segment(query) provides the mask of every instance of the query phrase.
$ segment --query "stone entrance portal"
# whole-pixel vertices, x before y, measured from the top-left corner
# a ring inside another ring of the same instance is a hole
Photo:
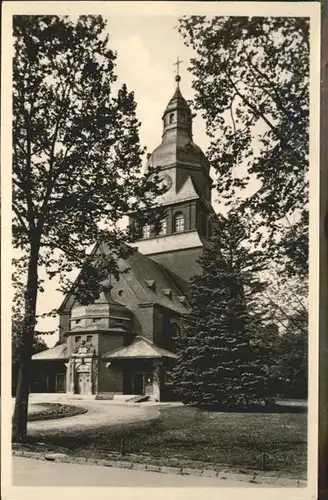
[[[89,394],[91,393],[90,388],[90,373],[85,373],[81,372],[83,373],[78,373],[77,388],[78,395],[79,394],[84,395]]]
[[[68,382],[69,392],[73,394],[87,395],[91,395],[95,393],[96,359],[94,350],[91,346],[81,342],[76,351],[71,357],[68,364]]]

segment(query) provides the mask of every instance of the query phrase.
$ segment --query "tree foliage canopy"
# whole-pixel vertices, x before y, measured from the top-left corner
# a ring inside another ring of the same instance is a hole
[[[12,363],[15,364],[19,363],[20,357],[20,351],[23,335],[23,322],[24,318],[20,315],[15,314],[12,319]],[[33,354],[48,349],[47,345],[38,332],[35,332],[33,343],[33,347],[32,350]]]
[[[141,173],[142,152],[138,135],[139,123],[136,116],[136,105],[133,92],[129,92],[125,84],[118,87],[115,66],[116,55],[109,47],[109,37],[106,33],[106,22],[99,16],[82,16],[75,22],[56,16],[16,16],[14,22],[15,52],[13,70],[13,200],[14,220],[13,227],[14,245],[25,250],[34,242],[40,246],[39,263],[46,265],[51,278],[57,270],[71,270],[72,265],[84,263],[87,249],[102,236],[114,251],[119,251],[121,242],[128,241],[129,237],[117,224],[123,216],[132,211],[147,209],[153,206],[157,184]],[[21,268],[27,263],[20,259]],[[54,258],[54,249],[58,251]]]
[[[307,398],[308,394],[308,343],[307,320],[307,314],[303,312],[299,312],[294,315],[289,322],[288,329],[279,339],[277,348],[278,354],[276,361],[277,366],[276,370],[281,384],[281,391],[286,397],[301,398]]]
[[[193,16],[180,18],[179,29],[187,45],[195,49],[195,56],[191,60],[191,71],[194,77],[193,86],[195,90],[195,109],[201,111],[206,121],[207,131],[212,140],[209,150],[209,159],[217,174],[216,179],[219,201],[224,200],[228,206],[240,196],[240,207],[254,215],[254,228],[257,232],[253,240],[265,245],[267,251],[285,265],[284,270],[292,276],[307,277],[308,179],[309,78],[309,20],[305,18],[213,17]]]

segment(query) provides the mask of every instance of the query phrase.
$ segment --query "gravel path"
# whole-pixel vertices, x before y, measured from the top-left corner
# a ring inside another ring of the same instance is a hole
[[[87,412],[83,414],[75,416],[58,419],[34,421],[28,423],[28,431],[33,434],[33,431],[44,431],[58,429],[73,430],[79,428],[93,428],[99,425],[111,425],[141,421],[158,418],[159,412],[157,408],[149,406],[145,407],[121,404],[113,404],[109,401],[83,400],[68,399],[60,403],[86,408]],[[36,403],[36,398],[31,398],[30,402],[31,404],[30,409],[34,408],[34,402]],[[37,404],[41,406],[43,401],[38,401]]]

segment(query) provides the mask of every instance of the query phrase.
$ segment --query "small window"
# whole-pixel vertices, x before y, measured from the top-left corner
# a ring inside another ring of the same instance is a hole
[[[79,343],[81,340],[81,336],[76,336],[75,339],[75,343]]]
[[[167,232],[167,221],[166,219],[162,219],[160,222],[159,235],[165,235]]]
[[[149,238],[150,236],[150,225],[146,224],[147,225],[144,225],[142,230],[143,236],[143,238]]]
[[[184,222],[184,215],[181,213],[177,213],[174,218],[173,231],[176,232],[183,232],[184,230],[185,225]]]
[[[171,113],[169,119],[169,124],[172,124],[174,121],[174,113]]]
[[[86,338],[87,343],[91,343],[93,338],[93,336],[92,335],[88,335]]]

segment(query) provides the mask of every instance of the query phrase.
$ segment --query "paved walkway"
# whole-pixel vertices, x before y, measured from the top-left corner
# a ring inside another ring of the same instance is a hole
[[[70,400],[66,398],[65,400],[61,399],[60,402],[86,408],[87,412],[83,414],[71,417],[57,419],[28,422],[28,430],[31,434],[34,431],[44,431],[56,429],[62,429],[68,431],[78,428],[93,428],[99,425],[110,425],[148,420],[158,418],[159,412],[156,406],[145,406],[122,404],[114,404],[110,401],[84,400],[72,399]],[[33,406],[35,404],[39,407],[45,402],[49,402],[44,400],[41,395],[36,395],[32,394],[29,400],[31,411],[41,409]],[[56,402],[54,397],[51,402]]]
[[[90,465],[83,465],[64,463],[58,463],[28,458],[18,457],[13,457],[13,486],[50,486],[54,487],[63,486],[93,487],[91,486],[112,487],[196,487],[220,487],[263,488],[263,486],[244,482],[211,478],[192,476],[183,476],[141,471]],[[217,499],[221,497],[218,491]]]

